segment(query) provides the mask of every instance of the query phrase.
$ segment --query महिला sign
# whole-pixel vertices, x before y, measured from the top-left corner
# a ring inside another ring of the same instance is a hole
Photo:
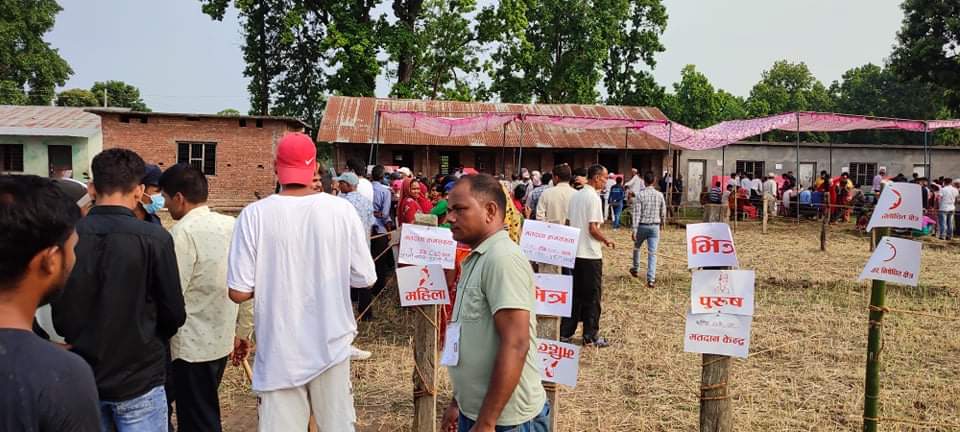
[[[700,223],[687,225],[686,232],[688,268],[717,267],[737,267],[738,263],[732,234],[728,225],[724,223]]]
[[[401,307],[428,305],[444,305],[449,304],[449,299],[444,271],[440,265],[430,264],[431,265],[401,267],[396,270]]]
[[[445,269],[453,269],[456,255],[456,242],[453,238],[450,230],[441,228],[409,224],[403,224],[402,229],[398,261],[402,264],[420,265],[439,264]]]
[[[917,184],[897,182],[885,185],[869,222],[867,229],[869,231],[876,227],[907,228],[921,230],[923,225],[922,198],[921,186]]]
[[[572,276],[568,275],[552,274],[535,274],[536,296],[536,313],[539,315],[565,317],[570,317],[572,309]]]
[[[693,272],[691,294],[691,313],[698,314],[720,313],[752,316],[754,312],[754,303],[755,275],[753,270],[699,270]]]
[[[912,286],[917,286],[918,284],[922,246],[920,242],[893,237],[883,237],[877,245],[874,252],[859,277],[860,281],[867,279],[880,280]]]
[[[579,364],[580,348],[576,345],[550,340],[537,338],[538,353],[542,365],[541,376],[544,381],[566,385],[572,388],[576,386]]]
[[[707,314],[699,314],[687,313],[684,340],[684,352],[725,355],[743,358],[747,358],[749,351],[750,335],[752,316],[721,314],[717,313]]]
[[[563,225],[531,220],[525,220],[522,231],[520,245],[522,252],[532,261],[570,268],[574,267],[580,232],[579,228],[574,228]]]

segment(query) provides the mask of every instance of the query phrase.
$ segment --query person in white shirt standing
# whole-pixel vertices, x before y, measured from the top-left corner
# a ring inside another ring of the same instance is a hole
[[[777,214],[776,209],[777,201],[776,201],[778,185],[775,179],[776,175],[773,173],[769,173],[763,182],[762,187],[763,197],[768,203],[768,211],[774,214]]]
[[[366,178],[367,171],[364,162],[357,158],[350,158],[347,162],[349,172],[352,172],[358,177],[359,181],[355,191],[372,203],[374,200],[374,191],[372,183]]]
[[[254,368],[253,389],[259,396],[259,431],[302,431],[307,429],[311,410],[321,431],[353,431],[356,419],[350,381],[351,344],[358,333],[350,299],[350,286],[371,286],[376,280],[375,268],[368,246],[368,229],[348,201],[323,193],[317,193],[309,186],[317,169],[314,142],[303,133],[288,133],[277,144],[275,167],[282,192],[250,204],[239,214],[230,249],[227,279],[230,299],[238,303],[253,299],[255,312],[255,330],[258,347]]]
[[[611,212],[610,193],[611,189],[616,183],[616,177],[614,173],[610,173],[607,178],[602,192],[603,207],[603,211],[604,221],[610,219]]]
[[[599,336],[599,324],[601,312],[602,276],[603,264],[602,245],[614,248],[614,242],[606,238],[600,230],[603,221],[602,204],[599,192],[604,188],[607,178],[607,170],[601,165],[593,165],[587,171],[587,184],[571,198],[568,211],[568,226],[581,229],[573,274],[573,301],[571,317],[562,319],[560,333],[562,341],[569,341],[576,331],[579,322],[583,321],[583,345],[592,345],[602,348],[610,345],[605,339]]]
[[[954,181],[948,177],[944,182],[945,186],[940,190],[940,203],[938,215],[938,237],[943,240],[951,240],[955,232],[954,222],[957,202],[960,191],[957,190],[960,185],[960,181]]]
[[[208,193],[208,183],[204,174],[198,169],[186,163],[180,163],[167,169],[159,179],[167,208],[174,220],[178,221],[171,229],[187,314],[186,322],[170,341],[173,393],[169,399],[176,402],[178,432],[221,431],[218,391],[229,355],[235,349],[235,327],[239,308],[226,296],[227,258],[235,221],[233,217],[212,212],[206,204]]]

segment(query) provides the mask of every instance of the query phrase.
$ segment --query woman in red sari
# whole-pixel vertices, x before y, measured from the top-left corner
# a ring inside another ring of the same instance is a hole
[[[398,202],[397,217],[397,226],[399,227],[407,223],[414,223],[416,214],[429,212],[430,209],[424,209],[421,203],[423,195],[420,182],[411,178],[403,179]]]

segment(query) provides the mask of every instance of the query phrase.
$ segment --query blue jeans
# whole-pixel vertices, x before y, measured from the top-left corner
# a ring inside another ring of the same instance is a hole
[[[126,401],[116,402],[100,401],[102,432],[114,431],[121,432],[168,432],[168,410],[164,386],[160,385],[142,395]]]
[[[952,238],[954,233],[954,216],[955,212],[951,211],[950,212],[942,211],[938,211],[938,229],[939,233],[938,237],[943,238]]]
[[[648,282],[654,282],[656,273],[656,254],[658,246],[660,234],[660,229],[659,225],[648,225],[642,224],[637,227],[631,271],[636,272],[639,268],[639,263],[642,245],[646,242],[648,254],[646,278]]]
[[[495,426],[495,432],[550,432],[549,423],[550,407],[549,402],[545,402],[543,409],[535,418],[521,425],[507,426]],[[458,422],[458,432],[469,432],[471,428],[475,425],[475,421],[467,418],[461,411]]]
[[[617,230],[620,226],[621,216],[623,209],[623,202],[621,202],[616,204],[612,204],[613,212],[613,228]]]

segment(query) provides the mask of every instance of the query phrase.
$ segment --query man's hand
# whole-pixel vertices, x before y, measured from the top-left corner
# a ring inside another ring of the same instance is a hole
[[[446,409],[442,418],[441,432],[456,432],[458,427],[459,413],[459,408],[454,398],[450,403]]]
[[[631,233],[631,240],[635,242],[637,237],[636,234],[636,230],[632,230]]]
[[[235,337],[234,340],[234,348],[229,356],[231,361],[234,366],[239,366],[242,361],[248,357],[251,347],[251,342],[248,340]]]
[[[496,428],[494,427],[483,427],[479,424],[475,424],[470,430],[470,432],[495,432]]]
[[[608,247],[612,249],[615,249],[615,243],[611,240],[604,240],[604,244]],[[635,237],[635,234],[634,235]]]

